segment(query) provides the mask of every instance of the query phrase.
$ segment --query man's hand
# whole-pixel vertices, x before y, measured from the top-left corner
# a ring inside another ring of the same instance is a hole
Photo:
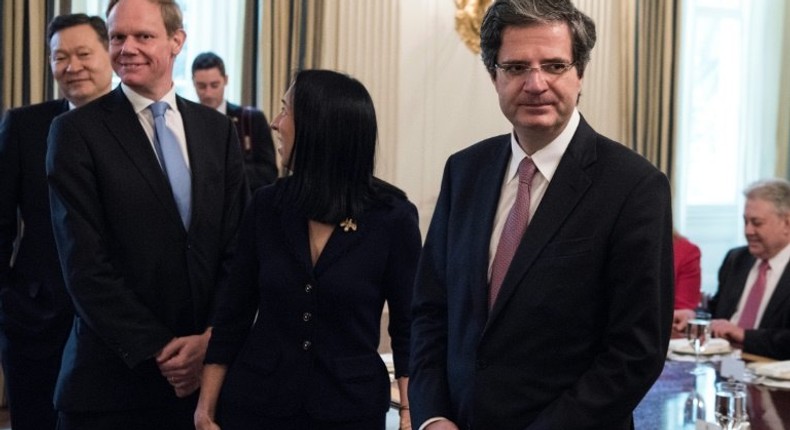
[[[682,333],[685,331],[688,320],[693,319],[696,315],[694,310],[688,309],[679,309],[674,311],[673,318],[673,328],[675,332]]]
[[[710,326],[711,332],[714,337],[724,338],[730,341],[738,343],[743,343],[745,335],[745,330],[727,320],[722,319],[712,320]]]
[[[448,420],[443,419],[438,421],[433,422],[427,426],[424,430],[459,430],[456,424]]]
[[[191,394],[200,387],[200,378],[206,351],[211,332],[210,328],[202,334],[175,338],[165,346],[155,358],[161,373],[174,388],[178,397],[185,397]]]

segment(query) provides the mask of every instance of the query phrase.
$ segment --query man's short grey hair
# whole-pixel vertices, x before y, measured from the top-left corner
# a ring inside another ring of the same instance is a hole
[[[790,182],[781,178],[773,178],[771,179],[766,179],[755,182],[750,185],[745,189],[744,194],[747,199],[759,199],[773,203],[773,204],[780,215],[785,215],[790,213]]]

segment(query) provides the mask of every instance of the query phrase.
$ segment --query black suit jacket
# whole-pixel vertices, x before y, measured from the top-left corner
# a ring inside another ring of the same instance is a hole
[[[385,300],[389,306],[392,346],[396,378],[408,373],[411,291],[421,244],[416,207],[401,197],[387,196],[355,220],[357,231],[336,227],[315,265],[311,261],[307,219],[290,207],[276,204],[275,194],[287,179],[283,179],[258,191],[245,216],[229,289],[221,291],[218,301],[220,305],[206,361],[231,365],[222,389],[221,404],[273,416],[288,416],[303,411],[320,420],[353,420],[385,413],[389,409],[390,387],[387,370],[378,352],[381,316]]]
[[[790,359],[790,271],[785,267],[778,283],[767,305],[757,329],[745,330],[745,335],[743,348],[745,352],[766,356],[781,360]],[[742,294],[745,288],[747,277],[756,260],[748,251],[748,247],[740,247],[729,250],[719,270],[719,288],[709,305],[714,318],[730,319],[736,311]]]
[[[278,174],[274,145],[269,124],[263,112],[253,108],[227,103],[227,114],[235,124],[244,159],[245,172],[251,191],[253,191],[262,186],[270,184],[277,178]]]
[[[48,131],[52,120],[69,109],[67,100],[56,100],[8,111],[0,125],[0,328],[13,350],[28,358],[39,359],[59,352],[62,348],[73,317],[73,309],[64,285],[52,230],[45,167]],[[13,262],[14,243],[19,236],[18,252]],[[24,223],[23,230],[18,229],[18,220]]]
[[[487,278],[489,242],[503,179],[511,154],[509,134],[491,138],[451,156],[446,164],[442,186],[420,262],[415,289],[410,388],[412,419],[415,428],[431,417],[448,417],[464,429],[630,429],[632,411],[662,371],[670,334],[673,303],[673,265],[669,184],[666,177],[636,153],[594,132],[582,119],[523,237],[490,315],[487,309]]]
[[[174,337],[202,333],[210,325],[215,289],[225,278],[246,196],[241,157],[232,121],[213,110],[178,97],[177,105],[183,119],[192,176],[192,218],[188,230],[183,227],[167,178],[158,164],[151,144],[120,86],[106,96],[57,118],[51,126],[47,163],[55,236],[68,290],[74,302],[77,316],[66,348],[55,399],[57,409],[69,411],[123,410],[161,406],[174,399],[173,391],[159,371],[152,357]]]

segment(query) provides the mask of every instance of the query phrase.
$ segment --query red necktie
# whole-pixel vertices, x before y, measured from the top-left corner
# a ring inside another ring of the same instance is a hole
[[[751,329],[755,328],[755,324],[762,299],[765,291],[766,283],[766,279],[767,271],[771,268],[766,260],[762,260],[759,266],[759,271],[758,276],[751,289],[746,301],[739,320],[738,322],[738,326],[745,329]]]
[[[529,222],[530,202],[530,192],[531,182],[537,170],[533,161],[526,156],[518,165],[518,189],[516,199],[509,213],[500,238],[492,265],[492,270],[489,293],[489,309],[492,308],[514,255]]]

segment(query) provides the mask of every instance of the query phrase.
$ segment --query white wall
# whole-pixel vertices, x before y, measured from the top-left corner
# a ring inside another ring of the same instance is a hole
[[[400,23],[398,133],[396,168],[393,181],[407,192],[420,211],[421,229],[424,235],[438,195],[444,164],[449,155],[486,137],[509,132],[512,128],[501,113],[491,80],[478,55],[472,53],[463,43],[454,30],[455,3],[450,1],[400,0]]]
[[[426,233],[438,194],[445,161],[449,155],[487,137],[510,132],[512,128],[500,111],[495,90],[479,56],[468,49],[455,31],[455,2],[450,0],[333,0],[326,3],[322,66],[347,72],[361,80],[368,88],[376,105],[380,128],[377,174],[405,190],[420,212],[422,234]],[[587,120],[599,131],[622,142],[627,135],[625,77],[628,72],[625,52],[618,42],[627,20],[621,19],[628,3],[621,0],[577,0],[578,7],[588,13],[597,23],[599,38],[586,74],[580,110]]]

